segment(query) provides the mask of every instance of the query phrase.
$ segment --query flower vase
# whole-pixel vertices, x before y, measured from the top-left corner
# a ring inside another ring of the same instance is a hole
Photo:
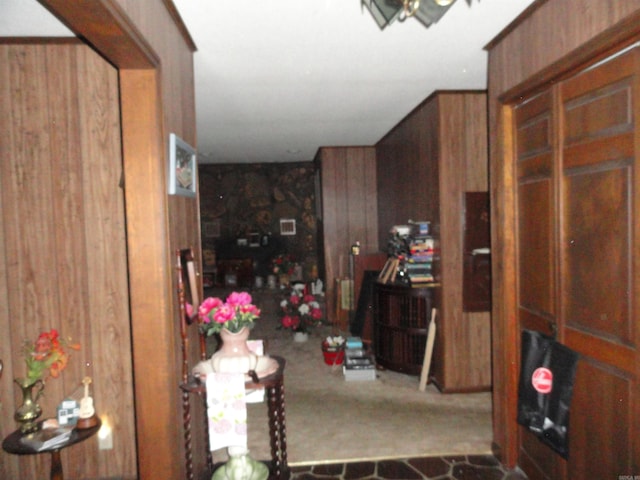
[[[212,355],[211,362],[214,372],[229,373],[246,373],[256,368],[258,358],[248,347],[247,342],[250,332],[250,328],[244,327],[236,333],[225,328],[220,333],[220,338],[222,343],[220,349]]]
[[[249,451],[243,447],[229,447],[228,452],[230,458],[228,462],[216,470],[212,477],[212,480],[266,480],[269,475],[268,467],[263,463],[255,460],[249,455]]]
[[[17,409],[14,415],[14,419],[21,424],[20,430],[24,434],[31,433],[38,430],[37,419],[42,415],[42,410],[37,401],[43,395],[44,383],[41,379],[34,382],[24,378],[20,378],[13,381],[21,388],[23,401],[22,405]]]
[[[336,365],[342,365],[344,361],[344,348],[337,346],[333,347],[323,343],[322,346],[322,350],[325,364],[333,366]]]
[[[307,332],[301,331],[296,331],[293,336],[294,340],[294,342],[299,343],[303,343],[308,341],[309,335]]]

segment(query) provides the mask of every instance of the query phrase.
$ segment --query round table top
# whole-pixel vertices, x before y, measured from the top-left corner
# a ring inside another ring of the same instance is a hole
[[[269,356],[277,362],[277,369],[272,373],[261,378],[258,378],[257,382],[253,380],[249,380],[245,382],[245,389],[257,389],[274,387],[283,381],[283,374],[286,362],[284,358],[279,356]],[[204,382],[198,378],[190,376],[189,382],[180,385],[180,388],[185,391],[202,393],[206,391],[206,386]]]
[[[3,442],[2,447],[6,452],[21,455],[26,455],[50,452],[59,450],[83,441],[97,433],[101,426],[101,422],[98,417],[96,425],[85,429],[73,428],[71,435],[67,441],[50,448],[38,449],[22,442],[21,439],[30,434],[24,434],[18,429],[6,437]]]

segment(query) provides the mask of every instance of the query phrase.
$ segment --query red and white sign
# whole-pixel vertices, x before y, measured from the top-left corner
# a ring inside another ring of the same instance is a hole
[[[540,393],[545,394],[550,393],[552,389],[553,379],[553,374],[549,369],[544,367],[540,367],[535,370],[532,375],[531,382],[534,389]]]

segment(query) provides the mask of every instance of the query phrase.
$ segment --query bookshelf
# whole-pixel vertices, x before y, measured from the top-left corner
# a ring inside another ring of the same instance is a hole
[[[433,290],[437,288],[437,284],[419,287],[395,284],[388,284],[377,282],[374,288],[374,350],[377,363],[382,366],[391,370],[414,375],[419,375],[422,369],[429,322],[432,308]]]

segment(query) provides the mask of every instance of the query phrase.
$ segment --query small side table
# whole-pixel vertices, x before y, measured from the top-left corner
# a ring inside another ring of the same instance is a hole
[[[285,410],[284,371],[286,363],[285,359],[279,356],[271,356],[278,364],[277,371],[256,381],[250,380],[244,383],[246,390],[265,389],[268,414],[268,421],[270,437],[271,455],[271,461],[270,478],[278,480],[288,479],[290,474],[287,457]],[[195,378],[191,378],[189,383],[180,385],[181,389],[186,392],[199,394],[203,399],[206,413],[206,385]],[[187,432],[187,440],[185,444],[185,454],[188,461],[192,458],[190,432]],[[190,413],[188,408],[185,415],[186,426],[190,421]],[[207,448],[208,455],[208,461],[212,461]]]
[[[66,442],[49,449],[37,450],[21,442],[21,438],[25,435],[18,429],[6,437],[2,444],[2,448],[8,453],[20,455],[30,455],[51,452],[51,465],[50,480],[63,480],[63,470],[60,455],[60,450],[85,440],[91,437],[97,433],[101,426],[101,422],[98,418],[98,424],[90,428],[84,429],[74,429]]]

